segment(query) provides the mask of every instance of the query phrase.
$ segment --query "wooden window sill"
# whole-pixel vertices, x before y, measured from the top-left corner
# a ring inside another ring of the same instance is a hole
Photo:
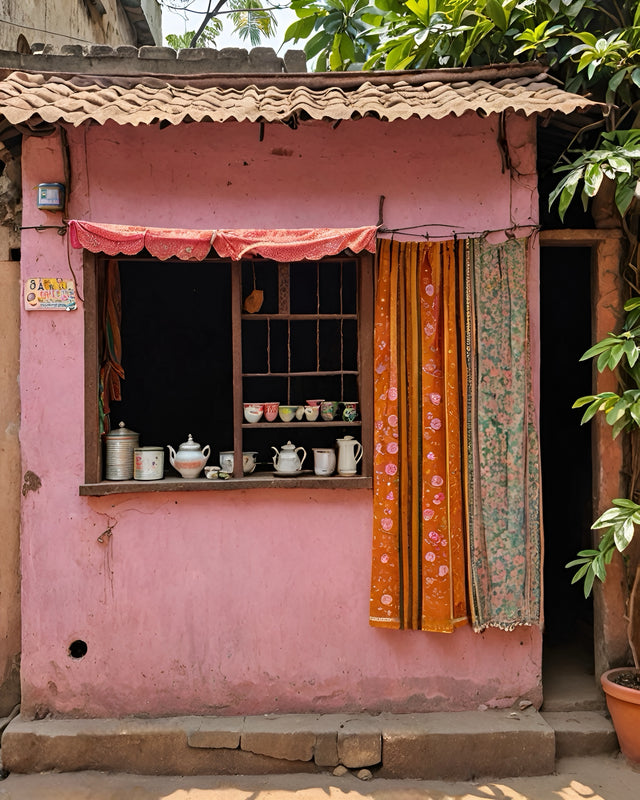
[[[225,480],[218,479],[210,480],[205,478],[185,479],[178,477],[168,477],[155,481],[134,480],[116,481],[106,481],[79,485],[79,496],[105,496],[117,494],[157,492],[208,491],[272,488],[283,489],[299,488],[312,489],[371,489],[373,484],[372,477],[357,475],[352,477],[342,476],[319,477],[311,472],[306,472],[298,476],[284,477],[271,472],[248,475],[238,478],[232,477]]]

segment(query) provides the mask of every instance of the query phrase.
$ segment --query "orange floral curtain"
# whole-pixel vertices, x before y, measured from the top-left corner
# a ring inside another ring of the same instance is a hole
[[[370,624],[379,627],[447,632],[468,621],[466,592],[465,543],[461,435],[463,415],[461,383],[465,379],[464,338],[462,326],[464,285],[463,246],[455,242],[423,243],[380,240],[376,297],[374,403],[375,412],[374,499],[374,525]]]

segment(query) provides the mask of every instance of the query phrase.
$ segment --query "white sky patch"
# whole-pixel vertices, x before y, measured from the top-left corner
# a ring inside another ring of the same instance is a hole
[[[200,26],[201,14],[191,14],[180,11],[175,11],[162,5],[162,30],[163,40],[162,45],[166,45],[165,38],[167,34],[182,34],[186,31],[194,31]],[[287,27],[297,19],[295,13],[288,8],[275,11],[278,26],[275,36],[261,41],[258,46],[271,47],[278,51],[282,46],[282,41]],[[242,40],[233,30],[228,14],[223,14],[224,27],[223,32],[216,40],[217,50],[226,47],[239,47],[251,49],[251,45],[248,39]],[[301,49],[301,43],[288,42],[282,49],[281,55],[286,49]]]

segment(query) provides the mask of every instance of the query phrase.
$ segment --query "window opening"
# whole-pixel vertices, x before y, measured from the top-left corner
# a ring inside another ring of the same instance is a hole
[[[121,329],[123,379],[121,399],[112,401],[110,419],[112,428],[121,421],[140,434],[140,446],[178,447],[190,434],[201,446],[210,445],[212,454],[208,465],[218,465],[220,451],[256,451],[258,465],[252,477],[273,472],[272,446],[279,448],[289,440],[307,449],[306,474],[313,476],[313,447],[335,447],[336,439],[351,434],[365,445],[365,457],[359,467],[359,475],[371,476],[371,354],[361,369],[359,349],[372,349],[373,281],[371,257],[334,257],[315,262],[279,263],[264,259],[249,259],[239,262],[218,259],[188,264],[142,257],[117,259],[122,305]],[[335,419],[310,421],[305,418],[286,423],[279,419],[251,424],[244,419],[243,402],[304,406],[309,398],[360,403],[356,422],[342,420],[342,405]],[[87,382],[87,419],[95,421],[100,344],[104,339],[100,310],[105,299],[107,261],[88,257],[96,266],[91,290],[94,306],[87,333],[87,371],[97,370]],[[100,435],[95,431],[96,446],[88,445],[87,485],[104,481]],[[263,293],[261,305],[254,314],[243,310],[243,299],[256,288]],[[165,457],[165,477],[179,477]]]

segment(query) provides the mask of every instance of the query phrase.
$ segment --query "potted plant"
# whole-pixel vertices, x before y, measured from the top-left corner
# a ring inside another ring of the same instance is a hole
[[[604,392],[579,398],[574,404],[574,408],[586,407],[582,417],[583,425],[601,411],[611,428],[614,439],[623,432],[628,433],[631,469],[629,475],[628,497],[614,499],[611,506],[591,526],[602,533],[595,548],[580,551],[566,567],[577,568],[571,583],[582,581],[585,597],[589,597],[595,580],[605,581],[608,566],[616,554],[620,554],[625,563],[627,579],[627,634],[634,667],[625,667],[608,670],[600,678],[622,753],[633,763],[640,764],[640,560],[631,547],[640,517],[640,463],[640,297],[634,296],[624,304],[626,314],[622,331],[617,334],[611,333],[587,351],[580,360],[596,358],[598,371],[603,372],[606,368],[617,373],[621,393]]]

